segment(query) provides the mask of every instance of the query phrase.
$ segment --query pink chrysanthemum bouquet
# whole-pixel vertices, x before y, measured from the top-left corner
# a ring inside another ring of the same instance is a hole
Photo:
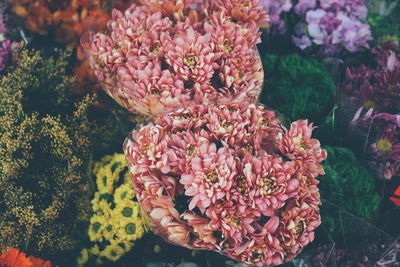
[[[138,130],[133,131],[125,143],[125,153],[129,162],[134,189],[153,230],[171,243],[191,248],[214,250],[242,263],[259,265],[277,265],[293,258],[310,242],[314,239],[314,230],[320,223],[319,209],[320,201],[316,177],[325,172],[320,164],[326,157],[326,151],[320,148],[320,143],[311,137],[314,127],[306,121],[295,121],[289,130],[282,127],[275,113],[255,104],[239,103],[204,105],[180,109],[161,116],[155,121]]]
[[[88,53],[91,66],[106,92],[120,104],[134,113],[146,114],[156,118],[161,114],[178,108],[196,104],[222,103],[246,101],[255,102],[259,95],[263,79],[263,73],[261,61],[255,46],[260,42],[259,26],[266,26],[268,18],[260,6],[259,0],[207,0],[203,1],[189,0],[175,0],[165,1],[143,0],[140,5],[134,4],[124,12],[113,10],[112,18],[108,23],[108,33],[86,34],[82,39],[82,44]]]

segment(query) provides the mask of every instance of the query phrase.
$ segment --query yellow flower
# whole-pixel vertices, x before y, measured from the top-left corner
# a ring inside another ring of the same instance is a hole
[[[138,217],[139,213],[139,205],[137,202],[131,201],[124,201],[117,204],[115,209],[113,211],[113,215],[115,219],[121,219],[119,220],[134,218]]]
[[[96,176],[96,183],[100,194],[112,194],[113,192],[113,185],[114,181],[113,176],[110,169],[104,168],[100,168]]]
[[[101,256],[105,257],[106,258],[111,261],[116,261],[120,259],[123,256],[124,252],[123,248],[117,244],[115,243],[111,243],[110,245],[106,246],[106,248],[101,252]]]
[[[380,139],[380,141],[379,139],[376,145],[377,149],[384,152],[389,152],[391,151],[393,146],[391,142],[389,141],[384,139]]]
[[[83,248],[85,249],[82,249],[80,255],[77,259],[77,261],[76,261],[78,266],[81,267],[79,266],[84,266],[84,264],[88,261],[89,257],[89,250],[87,248]]]
[[[123,184],[115,190],[114,196],[114,200],[115,204],[117,204],[123,201],[132,200],[134,196],[134,192],[130,184]]]
[[[127,219],[120,221],[120,226],[117,233],[118,237],[122,240],[128,241],[132,241],[136,240],[140,238],[144,235],[144,230],[142,221],[139,219]]]
[[[112,219],[108,220],[108,221],[103,229],[103,235],[105,239],[111,242],[113,239],[114,241],[114,236],[115,236],[118,229],[118,223]]]
[[[112,214],[111,204],[105,200],[104,199],[100,201],[99,206],[99,211],[103,214],[105,218],[110,218]]]
[[[108,165],[110,169],[112,172],[113,173],[119,174],[125,168],[128,166],[127,162],[125,158],[124,154],[114,154],[113,158],[112,159]]]
[[[123,178],[124,180],[124,182],[123,180],[124,184],[129,184],[130,186],[132,182],[131,177],[132,179],[130,172],[128,171],[126,172],[125,173],[125,174]],[[127,167],[128,169],[128,166]]]
[[[100,169],[106,165],[112,160],[113,156],[114,155],[107,155],[103,157],[99,162],[95,162],[93,169],[93,173],[96,174],[99,170]]]
[[[91,254],[95,255],[100,256],[101,252],[98,245],[94,245],[89,251]]]
[[[92,206],[92,210],[95,212],[99,211],[100,195],[100,193],[99,192],[95,192],[94,198],[91,201]]]
[[[91,217],[90,221],[89,232],[88,232],[90,240],[93,241],[99,241],[101,242],[103,240],[102,231],[105,226],[106,222],[104,217],[103,216],[95,215]]]

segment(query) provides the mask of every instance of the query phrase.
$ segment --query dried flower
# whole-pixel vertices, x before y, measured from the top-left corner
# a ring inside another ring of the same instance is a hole
[[[125,145],[125,153],[129,162],[134,189],[153,230],[171,243],[187,247],[214,250],[241,262],[260,266],[264,264],[277,265],[297,255],[303,247],[313,239],[313,232],[320,222],[318,213],[320,203],[316,178],[323,170],[319,163],[326,158],[326,151],[320,149],[318,140],[311,138],[312,124],[308,126],[307,121],[296,121],[289,130],[283,129],[274,112],[267,110],[260,106],[244,103],[237,104],[202,105],[178,110],[161,116],[155,121],[132,133]],[[307,174],[308,182],[303,181]]]

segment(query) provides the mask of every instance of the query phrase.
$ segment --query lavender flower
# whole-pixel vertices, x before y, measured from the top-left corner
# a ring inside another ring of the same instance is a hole
[[[267,10],[268,10],[270,20],[269,23],[274,26],[273,29],[276,33],[280,34],[284,34],[288,31],[287,30],[286,24],[282,18],[281,20],[281,14],[284,13],[288,12],[292,9],[293,5],[291,0],[265,0],[261,1],[262,6]]]
[[[331,55],[336,54],[344,50],[351,52],[357,52],[365,48],[369,48],[368,41],[372,40],[372,37],[369,25],[364,23],[367,17],[368,10],[363,0],[300,0],[295,3],[293,1],[281,0],[277,1],[269,0],[265,0],[261,3],[268,9],[271,20],[272,29],[271,34],[292,34],[292,40],[296,46],[303,50],[313,46],[319,47],[322,54],[327,55]],[[288,13],[293,11],[298,15],[299,21],[294,25],[290,25],[284,20]]]

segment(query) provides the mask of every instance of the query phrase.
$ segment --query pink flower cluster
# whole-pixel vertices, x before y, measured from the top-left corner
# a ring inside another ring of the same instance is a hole
[[[372,40],[372,37],[369,25],[365,23],[367,16],[368,10],[363,0],[300,0],[295,2],[289,0],[282,1],[264,0],[264,6],[269,8],[271,19],[272,28],[274,33],[286,34],[289,27],[285,18],[288,12],[294,10],[298,17],[299,21],[294,27],[292,34],[292,39],[296,46],[303,50],[309,47],[314,46],[320,47],[323,54],[335,54],[344,49],[351,52],[357,52],[364,48],[368,48],[368,41]]]
[[[124,149],[129,162],[133,185],[140,203],[155,231],[169,242],[190,248],[214,250],[242,263],[259,265],[277,265],[293,258],[310,242],[314,239],[314,230],[320,223],[319,209],[320,201],[316,177],[325,172],[320,164],[326,157],[326,151],[320,148],[319,141],[311,137],[314,127],[306,121],[295,121],[289,130],[281,126],[280,121],[273,112],[255,104],[239,103],[230,104],[204,105],[180,109],[161,116],[154,122],[132,133],[126,141]]]
[[[373,135],[367,138],[373,142],[369,146],[367,158],[370,164],[380,177],[390,179],[394,176],[400,175],[400,85],[400,51],[395,43],[390,42],[378,47],[374,48],[372,52],[376,62],[371,66],[362,65],[357,67],[348,68],[346,74],[346,79],[343,86],[345,93],[349,96],[351,103],[357,110],[353,119],[353,125],[366,131]]]
[[[255,101],[260,93],[263,77],[262,65],[255,45],[260,42],[259,27],[266,25],[268,19],[258,0],[207,0],[203,1],[189,0],[143,0],[141,5],[134,4],[123,13],[117,10],[113,11],[112,18],[108,23],[108,33],[86,34],[82,39],[82,44],[88,53],[91,66],[106,92],[123,106],[133,112],[145,114],[156,117],[165,112],[195,104],[220,103],[236,101]]]

